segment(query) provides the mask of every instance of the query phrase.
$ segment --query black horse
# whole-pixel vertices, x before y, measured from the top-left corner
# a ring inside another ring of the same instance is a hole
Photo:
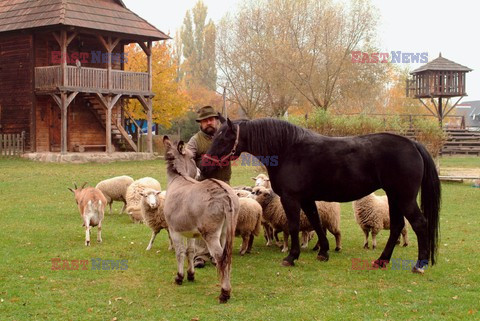
[[[440,197],[440,183],[434,162],[424,147],[418,143],[401,136],[386,133],[340,138],[322,136],[282,120],[266,119],[226,121],[217,132],[212,145],[204,159],[203,173],[206,177],[218,166],[223,166],[243,152],[247,152],[262,160],[267,168],[273,190],[279,195],[288,219],[291,238],[290,254],[283,261],[283,265],[293,265],[300,253],[298,234],[300,208],[304,211],[316,232],[320,248],[317,258],[322,261],[328,261],[329,244],[321,225],[315,204],[316,200],[332,202],[346,202],[359,199],[378,189],[383,189],[388,196],[391,225],[389,238],[384,250],[374,265],[384,267],[389,261],[404,224],[404,216],[408,219],[418,239],[418,260],[412,272],[423,273],[424,267],[430,261],[434,265],[438,240]],[[418,206],[416,198],[421,186],[421,211]]]

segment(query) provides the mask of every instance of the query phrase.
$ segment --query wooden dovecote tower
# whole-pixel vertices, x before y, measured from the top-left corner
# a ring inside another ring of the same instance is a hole
[[[411,72],[412,78],[407,80],[407,97],[418,98],[422,103],[433,115],[437,117],[441,127],[445,117],[451,112],[464,96],[467,96],[466,89],[466,73],[472,71],[472,69],[449,60],[443,57],[440,52],[439,57]],[[435,107],[434,111],[427,105],[423,99],[430,99]],[[460,97],[452,106],[448,107],[449,100],[455,97]],[[447,101],[444,103],[443,99]]]

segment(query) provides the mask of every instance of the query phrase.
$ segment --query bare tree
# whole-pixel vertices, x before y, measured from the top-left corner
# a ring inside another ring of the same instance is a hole
[[[235,19],[240,19],[255,23],[254,17],[248,17],[241,12],[234,19],[229,16],[224,17],[218,26],[217,49],[217,65],[221,73],[219,76],[228,83],[230,92],[229,99],[240,107],[245,115],[249,118],[253,118],[259,114],[265,95],[265,83],[258,75],[255,69],[259,64],[258,56],[247,46],[248,40],[248,36],[244,33],[243,26],[237,23],[234,23]]]
[[[367,80],[376,85],[380,84],[382,66],[360,65],[351,63],[351,52],[367,47],[375,35],[376,20],[374,10],[368,0],[352,0],[347,5],[331,0],[259,0],[244,3],[236,15],[225,17],[224,22],[232,31],[219,34],[217,41],[221,46],[219,54],[221,58],[218,65],[230,83],[237,91],[234,96],[248,95],[240,85],[247,74],[255,81],[256,105],[255,109],[259,113],[275,116],[282,116],[291,105],[301,100],[306,100],[315,108],[327,109],[350,96],[351,89],[357,92],[365,86]],[[375,99],[376,94],[375,90],[368,90],[369,98]],[[233,73],[228,68],[233,68],[237,71]]]

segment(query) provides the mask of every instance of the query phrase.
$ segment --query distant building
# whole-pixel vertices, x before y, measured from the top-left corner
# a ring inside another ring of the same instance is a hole
[[[475,101],[470,101],[461,103],[456,106],[456,115],[464,117],[465,123],[465,128],[472,130],[480,130],[480,100]]]

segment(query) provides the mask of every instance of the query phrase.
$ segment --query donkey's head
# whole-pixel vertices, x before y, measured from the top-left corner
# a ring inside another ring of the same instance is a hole
[[[187,149],[184,142],[180,141],[177,143],[170,140],[168,136],[164,136],[163,141],[165,148],[165,159],[167,163],[167,172],[169,175],[173,174],[177,174],[190,177],[192,178],[196,178],[199,172],[193,159],[193,155],[191,151]]]

